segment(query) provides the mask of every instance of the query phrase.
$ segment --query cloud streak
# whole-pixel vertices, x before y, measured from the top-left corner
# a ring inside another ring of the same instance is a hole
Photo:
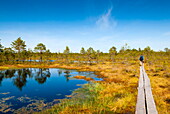
[[[108,11],[104,14],[100,16],[96,22],[97,27],[99,27],[99,29],[104,30],[112,29],[113,28],[117,25],[117,21],[112,18],[111,16],[112,10],[114,8],[110,7],[112,8],[108,9]]]

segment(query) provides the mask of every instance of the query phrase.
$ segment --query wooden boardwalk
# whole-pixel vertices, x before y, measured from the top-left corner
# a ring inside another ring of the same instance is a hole
[[[157,109],[156,111],[156,107],[152,93],[150,82],[150,80],[145,71],[144,66],[143,64],[141,67],[140,65],[140,75],[138,85],[138,94],[137,99],[136,110],[135,114],[158,114]]]

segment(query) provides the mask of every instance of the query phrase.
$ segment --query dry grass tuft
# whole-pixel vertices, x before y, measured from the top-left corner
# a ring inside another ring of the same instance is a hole
[[[73,78],[79,79],[83,79],[87,81],[95,81],[93,80],[95,79],[84,76],[74,76]]]
[[[78,69],[76,65],[76,69],[83,70],[96,71],[96,74],[98,74],[98,77],[103,78],[103,81],[93,81],[93,83],[90,83],[83,86],[83,88],[79,88],[76,92],[77,94],[70,99],[68,100],[61,100],[61,103],[53,107],[53,108],[41,113],[58,113],[62,114],[67,113],[79,113],[77,112],[84,113],[133,113],[135,112],[137,93],[138,79],[137,75],[139,74],[139,70],[136,70],[137,67],[139,67],[138,64],[133,63],[133,64],[127,62],[127,61],[123,64],[120,62],[115,63],[107,62],[104,64],[98,64],[90,66],[79,66],[79,68]],[[86,78],[85,76],[75,76],[74,78],[80,79],[91,80],[90,78]],[[121,72],[124,71],[126,72]]]

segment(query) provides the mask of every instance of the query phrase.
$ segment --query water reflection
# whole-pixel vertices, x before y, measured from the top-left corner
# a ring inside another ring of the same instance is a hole
[[[67,70],[63,72],[65,73],[64,77],[65,76],[67,83],[69,80],[70,75],[71,77],[70,73],[71,72]]]
[[[0,71],[0,113],[10,113],[16,112],[14,113],[23,112],[28,112],[32,111],[36,109],[35,111],[39,111],[50,107],[55,104],[59,102],[58,99],[61,99],[66,98],[66,95],[71,95],[72,91],[80,87],[79,85],[87,83],[89,83],[85,80],[79,80],[74,78],[74,76],[80,75],[88,77],[94,78],[97,76],[92,72],[78,72],[75,70],[60,69],[52,68],[54,69],[44,68],[25,68],[23,69],[12,69]]]
[[[48,78],[49,78],[51,74],[49,70],[50,69],[44,68],[43,69],[39,69],[37,72],[37,76],[36,74],[35,79],[39,84],[42,84],[46,82],[48,76]]]
[[[27,81],[27,78],[33,78],[33,76],[35,80],[40,84],[42,84],[46,82],[47,78],[49,78],[51,74],[49,70],[49,68],[42,68],[34,69],[34,70],[31,68],[26,68],[22,69],[13,69],[2,71],[0,71],[0,86],[4,78],[6,79],[11,78],[13,79],[13,83],[18,89],[22,91],[22,88],[26,85]]]
[[[42,84],[46,82],[48,77],[49,79],[51,75],[49,68],[25,68],[23,69],[11,69],[3,71],[0,71],[0,87],[1,85],[1,84],[4,78],[6,79],[11,78],[13,79],[13,84],[21,91],[24,86],[26,86],[27,80],[27,78],[33,78],[40,84]],[[62,73],[63,74],[67,82],[68,82],[71,75],[72,70],[59,69],[58,71],[58,75],[59,77]],[[88,78],[88,76],[92,77],[92,73],[94,72],[78,72],[79,75],[86,75]],[[96,77],[95,74],[94,77]]]
[[[62,74],[62,70],[58,70],[58,75],[60,76]]]
[[[1,84],[3,80],[3,75],[4,74],[0,73],[0,87],[1,85]]]

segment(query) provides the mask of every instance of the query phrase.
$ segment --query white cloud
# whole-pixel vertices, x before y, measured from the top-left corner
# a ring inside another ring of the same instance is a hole
[[[106,13],[99,17],[97,21],[96,20],[96,25],[100,28],[98,29],[105,30],[110,29],[115,27],[117,24],[117,23],[111,16],[112,11],[112,7],[109,9],[108,9],[107,13]]]

